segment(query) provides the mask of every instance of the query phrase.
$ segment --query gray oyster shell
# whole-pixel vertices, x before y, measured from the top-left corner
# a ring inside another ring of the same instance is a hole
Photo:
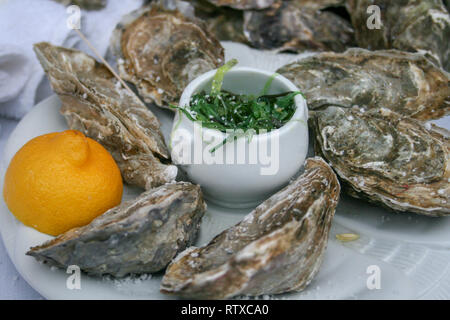
[[[412,51],[427,52],[438,61],[446,70],[450,70],[450,16],[441,0],[348,0],[347,5],[356,34],[356,38],[359,46],[372,50],[383,49],[395,49],[407,51]],[[369,16],[367,9],[369,5],[378,5],[380,9],[382,25],[380,29],[369,29],[367,26],[367,20]]]
[[[332,12],[318,10],[316,6],[303,6],[301,2],[293,1],[285,1],[265,10],[246,11],[244,14],[244,32],[248,40],[254,47],[264,49],[276,49],[284,51],[291,51],[300,52],[306,50],[329,51],[344,51],[346,48],[354,46],[354,32],[352,27],[349,22],[336,14]]]
[[[243,23],[243,14],[234,10],[221,10],[217,15],[204,19],[207,26],[207,29],[210,33],[214,34],[217,39],[221,41],[231,41],[243,43],[248,44],[247,39],[244,34]]]
[[[196,0],[190,2],[195,9],[195,16],[204,21],[204,24],[207,30],[219,40],[224,41],[231,41],[243,43],[248,43],[247,39],[244,34],[243,25],[243,13],[242,11],[224,7],[217,7],[204,0]]]
[[[281,1],[279,0],[207,0],[207,1],[216,6],[222,7],[223,6],[230,7],[235,9],[244,10],[249,10],[253,9],[257,10],[264,9],[270,7],[276,3]]]
[[[71,5],[76,5],[83,9],[90,10],[98,10],[103,8],[106,6],[107,0],[53,0],[60,3],[66,6]]]
[[[332,169],[320,158],[311,158],[306,161],[305,172],[293,182],[261,204],[239,223],[216,236],[208,245],[198,248],[191,247],[180,254],[168,267],[161,283],[161,292],[186,298],[207,299],[229,298],[238,295],[251,295],[274,294],[302,290],[310,283],[318,271],[322,262],[328,239],[328,234],[339,196],[340,188],[338,180]]]
[[[340,7],[345,5],[346,0],[293,0],[296,2],[302,7],[306,7],[313,8],[317,10],[326,9],[326,8],[335,7]]]
[[[305,58],[280,68],[277,72],[294,82],[306,96],[309,109],[318,109],[331,105],[343,107],[351,107],[355,105],[366,108],[381,107],[388,108],[402,114],[423,120],[439,118],[450,113],[450,97],[449,74],[429,62],[423,55],[393,50],[379,51],[372,52],[364,49],[354,48],[342,53],[324,52]]]
[[[34,45],[34,49],[39,60],[50,81],[52,87],[62,101],[61,111],[71,129],[78,130],[102,144],[111,154],[119,166],[123,179],[129,184],[148,189],[175,180],[177,173],[177,167],[169,164],[169,154],[160,131],[160,123],[151,111],[139,100],[124,88],[120,84],[107,68],[96,60],[80,51],[54,46],[48,43],[43,42]]]
[[[146,191],[135,199],[123,203],[118,206],[107,211],[86,226],[72,229],[56,238],[36,247],[31,248],[27,255],[33,256],[39,261],[44,261],[49,265],[64,268],[70,265],[78,265],[82,271],[92,275],[111,275],[115,277],[122,277],[129,274],[152,273],[164,269],[167,265],[177,254],[193,243],[197,235],[202,217],[206,209],[199,186],[184,182],[171,183]]]
[[[315,131],[316,149],[330,164],[347,187],[348,193],[355,197],[366,199],[397,211],[408,211],[429,216],[441,216],[450,215],[450,135],[446,129],[425,125],[421,122],[401,115],[385,108],[373,109],[363,112],[358,108],[347,109],[329,106],[326,110],[316,111],[311,119],[311,124]]]
[[[218,67],[224,63],[224,51],[218,40],[208,32],[202,21],[194,18],[192,6],[184,2],[169,2],[176,7],[168,9],[160,3],[153,3],[135,11],[123,18],[114,31],[111,40],[112,51],[118,59],[118,67],[121,77],[135,85],[140,95],[145,102],[154,103],[162,107],[168,107],[168,104],[177,104],[183,90],[193,79],[206,72]]]

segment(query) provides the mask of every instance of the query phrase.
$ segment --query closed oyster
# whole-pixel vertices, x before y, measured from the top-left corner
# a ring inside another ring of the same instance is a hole
[[[31,248],[27,254],[47,263],[51,266],[65,268],[70,265],[78,265],[81,270],[93,275],[111,275],[117,277],[122,277],[129,274],[151,273],[163,270],[176,254],[192,244],[196,237],[200,226],[201,219],[206,209],[199,186],[184,182],[171,183],[144,192],[138,198],[125,202],[118,206],[109,210],[86,226],[72,229],[56,238],[36,247]]]
[[[168,165],[169,154],[160,131],[160,123],[151,111],[133,95],[123,88],[107,68],[96,60],[80,51],[54,46],[48,43],[43,42],[34,45],[34,50],[50,81],[52,87],[62,101],[61,111],[71,129],[78,130],[102,144],[111,154],[117,163],[124,179],[127,183],[148,189],[175,180],[177,173],[177,168],[173,165]]]
[[[327,52],[308,57],[280,68],[277,72],[294,82],[306,96],[309,109],[317,109],[331,105],[343,107],[351,107],[355,105],[366,108],[377,107],[386,107],[403,115],[407,115],[422,120],[439,118],[450,113],[450,98],[449,75],[435,66],[420,54],[409,53],[392,50],[372,52],[364,49],[355,49],[340,53]]]
[[[407,51],[411,51],[428,52],[439,61],[446,70],[450,70],[450,16],[443,4],[441,0],[348,0],[347,5],[355,30],[357,42],[359,46],[373,50],[380,49],[397,49]],[[367,24],[369,16],[366,9],[371,5],[376,5],[380,8],[382,25],[378,28],[368,28]]]
[[[322,111],[315,111],[311,123],[315,131],[316,148],[332,166],[340,178],[348,187],[347,191],[353,196],[363,198],[398,211],[409,211],[429,216],[442,216],[450,214],[450,134],[444,129],[437,130],[432,127],[428,129],[421,122],[383,108],[363,112],[357,108],[346,109],[335,107],[330,107]]]
[[[162,4],[156,3],[137,10],[126,16],[117,26],[112,36],[111,43],[114,54],[118,57],[118,68],[121,76],[126,80],[134,84],[140,94],[146,102],[155,102],[159,107],[177,103],[185,87],[196,77],[223,64],[224,60],[224,50],[216,38],[208,32],[206,26],[199,20],[193,18],[193,8],[185,2],[175,2],[176,8],[167,10]],[[181,9],[187,13],[182,14]]]
[[[215,36],[218,40],[225,41],[232,41],[244,43],[248,42],[244,34],[243,27],[243,13],[242,11],[224,7],[217,7],[204,0],[196,0],[190,2],[195,9],[195,16],[201,19],[205,22],[204,24],[208,31]]]
[[[233,10],[221,10],[215,15],[204,19],[207,26],[207,30],[211,33],[215,35],[216,38],[222,41],[231,41],[243,43],[248,43],[247,39],[244,34],[243,23],[243,13]]]
[[[319,157],[306,160],[306,170],[301,176],[260,205],[239,223],[218,235],[206,246],[199,248],[189,248],[183,252],[169,265],[161,284],[161,292],[188,298],[212,299],[227,298],[238,295],[249,295],[274,294],[304,289],[313,279],[320,267],[327,244],[329,231],[339,197],[340,187],[336,176],[330,167]]]
[[[244,14],[244,32],[251,44],[257,48],[286,50],[300,52],[305,50],[332,51],[344,51],[346,48],[354,45],[354,32],[352,27],[349,22],[333,12],[318,10],[316,6],[303,6],[301,2],[295,1],[284,1],[269,9],[256,11],[246,11]]]
[[[66,6],[71,5],[77,5],[83,9],[90,10],[96,10],[104,8],[106,5],[107,0],[53,0],[60,3]]]
[[[319,10],[334,7],[340,7],[345,5],[346,0],[294,0],[302,6],[302,7],[306,7],[313,8]]]
[[[264,9],[270,7],[276,3],[281,1],[279,0],[206,0],[209,2],[217,6],[225,6],[235,8],[233,9],[245,10],[256,9],[254,10]]]

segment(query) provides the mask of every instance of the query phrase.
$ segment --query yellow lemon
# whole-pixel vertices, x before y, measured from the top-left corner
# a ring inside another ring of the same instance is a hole
[[[41,232],[52,235],[58,235],[70,229],[88,224],[96,217],[120,203],[123,190],[123,185],[119,169],[113,158],[104,147],[95,141],[84,136],[81,132],[73,130],[47,134],[35,138],[26,143],[15,155],[10,163],[5,176],[3,195],[6,203],[11,212],[24,224],[34,228]]]

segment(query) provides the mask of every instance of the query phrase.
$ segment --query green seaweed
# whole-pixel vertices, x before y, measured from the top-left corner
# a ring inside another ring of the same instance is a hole
[[[296,110],[295,100],[295,96],[302,93],[299,91],[290,91],[278,94],[270,95],[266,94],[277,74],[274,74],[266,83],[262,91],[260,96],[256,97],[252,95],[240,94],[235,94],[221,89],[225,74],[238,62],[234,58],[218,69],[214,77],[210,94],[208,94],[204,91],[192,95],[190,102],[188,107],[170,106],[181,111],[190,121],[200,121],[203,127],[218,130],[222,132],[229,130],[237,130],[247,132],[252,132],[258,134],[262,131],[267,132],[280,128],[291,119]],[[242,136],[237,134],[230,134],[218,145],[209,151],[214,152],[219,147]],[[251,140],[253,134],[249,134],[247,139]]]

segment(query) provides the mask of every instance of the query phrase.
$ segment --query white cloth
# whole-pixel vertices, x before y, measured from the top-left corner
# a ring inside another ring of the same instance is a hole
[[[19,119],[39,100],[39,95],[47,95],[49,90],[47,81],[43,81],[44,77],[43,71],[33,52],[32,45],[37,42],[46,41],[67,47],[75,47],[89,54],[94,55],[75,33],[67,27],[67,20],[69,16],[64,6],[52,0],[0,0],[0,116]],[[109,43],[109,39],[112,31],[123,15],[141,6],[143,0],[109,0],[105,9],[90,11],[82,10],[81,30],[101,54],[105,56]],[[38,88],[45,93],[37,92]]]

